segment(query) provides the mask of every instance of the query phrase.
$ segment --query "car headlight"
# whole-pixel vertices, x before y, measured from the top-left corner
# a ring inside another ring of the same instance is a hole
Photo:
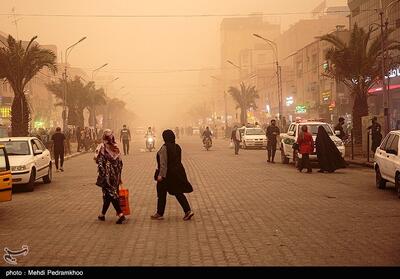
[[[27,169],[27,166],[25,165],[22,165],[18,166],[12,166],[11,169],[13,171],[22,171]]]
[[[149,142],[153,142],[153,139],[151,138],[148,139]]]

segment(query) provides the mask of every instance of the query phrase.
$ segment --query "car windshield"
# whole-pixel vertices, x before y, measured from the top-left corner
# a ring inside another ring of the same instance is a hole
[[[246,135],[263,135],[265,134],[263,130],[261,129],[246,129]]]
[[[318,132],[318,128],[319,126],[323,126],[328,134],[329,136],[333,136],[333,132],[331,128],[328,124],[311,124],[306,125],[308,129],[308,132],[315,136],[316,136]],[[301,125],[299,128],[299,131],[301,131],[302,126],[304,126],[305,125]]]
[[[27,141],[7,141],[3,142],[0,142],[1,144],[5,145],[6,149],[8,155],[12,156],[25,155],[30,155],[30,150],[29,145]]]

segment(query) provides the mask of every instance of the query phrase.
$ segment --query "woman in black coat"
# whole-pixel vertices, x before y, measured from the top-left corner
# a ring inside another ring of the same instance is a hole
[[[185,193],[189,193],[193,191],[192,185],[188,181],[185,170],[181,162],[181,155],[182,151],[179,145],[175,143],[175,135],[173,131],[169,130],[165,130],[162,135],[165,143],[157,153],[157,169],[154,178],[157,182],[157,195],[158,199],[157,208],[157,212],[150,218],[157,220],[162,220],[165,210],[167,193],[175,196],[183,209],[185,214],[182,220],[190,220],[194,214],[184,194]]]
[[[317,135],[316,140],[316,149],[317,157],[319,162],[320,168],[319,172],[324,172],[326,171],[330,173],[334,172],[336,169],[345,168],[346,164],[340,152],[332,140],[323,126],[319,126]]]

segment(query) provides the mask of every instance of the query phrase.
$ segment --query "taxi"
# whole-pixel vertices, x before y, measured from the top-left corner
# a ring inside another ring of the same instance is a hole
[[[11,201],[12,197],[12,176],[11,174],[9,161],[5,146],[0,144],[0,202]]]

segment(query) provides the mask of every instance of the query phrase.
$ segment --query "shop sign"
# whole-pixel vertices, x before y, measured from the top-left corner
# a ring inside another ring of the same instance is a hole
[[[290,97],[286,97],[286,106],[290,106],[294,103],[294,99],[291,95]]]
[[[332,91],[329,90],[321,92],[321,103],[325,103],[325,104],[330,102],[331,96],[331,92]]]
[[[295,111],[296,113],[301,114],[307,113],[307,107],[304,105],[298,105],[297,107],[296,105]]]

